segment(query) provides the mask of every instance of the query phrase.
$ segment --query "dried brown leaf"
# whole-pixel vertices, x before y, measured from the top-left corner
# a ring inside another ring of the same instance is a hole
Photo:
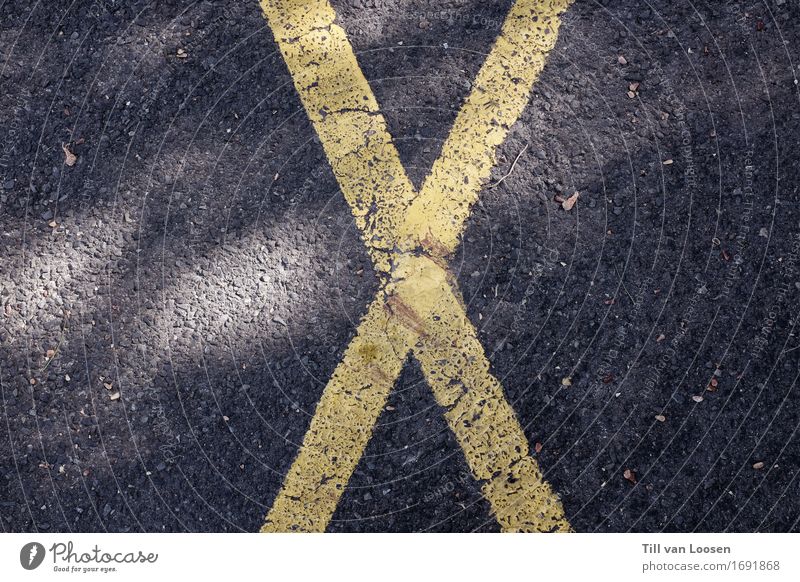
[[[70,150],[67,144],[62,144],[62,149],[65,155],[65,164],[70,167],[74,166],[77,161],[77,156],[72,152]]]
[[[561,203],[562,208],[566,211],[570,211],[574,207],[578,200],[580,193],[576,191],[575,193]]]

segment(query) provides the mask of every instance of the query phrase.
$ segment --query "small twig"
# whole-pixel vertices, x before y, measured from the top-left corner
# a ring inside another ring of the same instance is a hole
[[[65,324],[69,317],[69,313],[65,313],[65,316],[62,322],[58,343],[53,351],[53,356],[48,359],[38,373],[41,374],[48,368],[51,363],[57,356],[64,339],[65,333]]]
[[[615,272],[616,272],[624,291],[634,305],[636,303],[634,299],[627,289],[621,275],[620,274],[615,264]]]
[[[512,174],[518,162],[521,157],[525,152],[529,146],[529,144],[526,144],[516,157],[509,170],[506,174],[502,176],[499,180],[492,184],[488,186],[488,190],[489,189],[495,188]]]
[[[39,375],[40,374],[47,370],[50,364],[57,356],[60,348],[62,344],[64,337],[63,329],[62,331],[57,344],[52,357],[47,360],[44,365],[39,371]]]

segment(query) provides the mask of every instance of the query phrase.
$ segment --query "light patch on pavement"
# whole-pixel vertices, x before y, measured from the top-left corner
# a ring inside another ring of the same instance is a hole
[[[159,311],[155,326],[163,346],[179,342],[194,342],[199,339],[218,340],[234,349],[243,349],[246,341],[263,341],[264,323],[273,327],[280,326],[274,320],[284,321],[301,330],[311,327],[305,321],[306,309],[291,309],[285,281],[287,277],[282,271],[279,256],[264,247],[266,239],[261,233],[249,233],[210,250],[178,269],[163,296],[164,309]],[[314,258],[305,253],[296,255],[292,267],[292,289],[303,294],[311,302],[323,302],[325,288],[314,284]],[[295,226],[294,221],[288,221],[286,231]],[[285,236],[285,231],[279,231],[272,236]],[[187,331],[191,333],[184,337],[180,334]],[[162,265],[159,269],[170,269]]]
[[[456,248],[472,206],[495,164],[495,152],[528,102],[530,91],[556,42],[560,16],[572,0],[516,0],[486,60],[423,187],[417,192],[406,174],[378,104],[330,4],[324,0],[261,0],[261,6],[302,99],[383,283],[324,392],[298,454],[261,531],[323,531],[330,520],[409,353],[417,359],[463,451],[471,470],[503,531],[569,531],[561,503],[530,456],[527,440],[497,381],[462,303],[446,259]]]

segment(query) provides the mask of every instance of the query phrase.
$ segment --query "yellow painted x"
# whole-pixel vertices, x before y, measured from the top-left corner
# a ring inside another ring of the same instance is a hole
[[[472,206],[495,163],[495,151],[528,102],[530,91],[556,41],[560,15],[573,0],[516,0],[480,72],[422,189],[418,193],[407,176],[376,100],[360,68],[344,31],[334,23],[336,15],[328,0],[261,0],[262,9],[366,244],[383,284],[323,393],[300,449],[261,531],[325,531],[409,353],[416,358],[463,451],[473,476],[482,483],[482,491],[503,531],[569,531],[559,499],[544,480],[535,460],[530,457],[527,439],[491,368],[466,312],[446,260],[455,249]]]

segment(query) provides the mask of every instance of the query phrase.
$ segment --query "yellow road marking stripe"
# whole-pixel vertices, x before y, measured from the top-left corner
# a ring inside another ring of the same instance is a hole
[[[296,89],[317,132],[333,171],[351,208],[358,226],[369,249],[375,267],[381,272],[389,271],[389,251],[395,248],[404,210],[415,195],[415,189],[406,174],[374,95],[358,64],[344,30],[334,23],[335,13],[328,2],[319,0],[261,0],[261,6],[291,74]]]
[[[431,258],[400,255],[396,267],[396,276],[374,301],[323,394],[300,451],[261,531],[323,531],[333,514],[347,482],[362,455],[374,426],[409,352],[412,348],[463,451],[474,477],[485,482],[482,489],[504,531],[569,531],[561,505],[529,455],[528,442],[496,379],[490,374],[488,361],[444,268]]]
[[[474,477],[485,483],[482,488],[483,494],[490,502],[496,518],[504,531],[568,531],[569,527],[558,499],[543,479],[536,462],[530,458],[527,439],[497,380],[490,372],[490,365],[460,299],[453,291],[446,272],[431,259],[420,257],[405,262],[415,271],[401,274],[396,293],[405,304],[412,305],[420,314],[426,334],[413,350],[440,405],[446,410],[445,416],[461,447]]]
[[[495,164],[495,152],[528,103],[531,89],[545,63],[547,55],[555,45],[560,22],[559,16],[573,0],[517,0],[504,23],[501,33],[473,83],[473,88],[459,112],[439,158],[435,162],[418,198],[414,200],[407,212],[403,235],[414,244],[421,244],[433,252],[437,251],[425,242],[432,238],[448,252],[454,251],[471,208]]]
[[[334,23],[335,14],[328,2],[317,0],[261,0],[261,5],[309,115],[378,270],[388,275],[324,392],[302,446],[261,531],[323,531],[330,520],[409,352],[413,350],[466,456],[469,465],[504,531],[568,531],[561,504],[528,454],[527,439],[495,378],[442,259],[454,250],[471,207],[494,162],[494,152],[524,108],[531,88],[555,42],[559,15],[571,0],[516,0],[501,32],[419,196],[405,173],[378,106],[343,30]],[[422,247],[429,257],[408,253]]]
[[[440,405],[446,410],[445,416],[461,447],[474,477],[484,483],[482,489],[503,531],[569,531],[569,526],[558,498],[543,479],[536,462],[530,457],[527,439],[497,380],[490,372],[490,365],[473,327],[466,315],[461,298],[455,294],[447,272],[434,260],[424,257],[408,257],[398,269],[397,282],[388,287],[409,310],[413,310],[424,331],[413,351]]]
[[[323,531],[334,512],[342,493],[365,449],[375,423],[401,370],[414,336],[392,316],[383,297],[378,296],[360,325],[358,334],[347,348],[342,362],[338,365],[326,387],[305,437],[299,454],[286,477],[284,485],[269,513],[262,531]]]

